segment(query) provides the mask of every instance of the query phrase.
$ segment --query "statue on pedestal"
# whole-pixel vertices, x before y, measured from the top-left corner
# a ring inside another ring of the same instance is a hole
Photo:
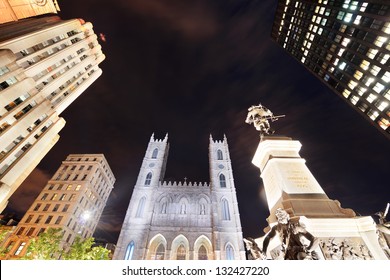
[[[278,120],[279,117],[284,117],[284,115],[276,116],[274,116],[272,112],[267,108],[260,104],[255,106],[255,105],[251,106],[248,110],[247,118],[246,118],[245,122],[249,124],[253,124],[256,129],[256,130],[260,131],[260,135],[262,136],[272,134],[275,132],[270,128],[269,120],[274,121]]]

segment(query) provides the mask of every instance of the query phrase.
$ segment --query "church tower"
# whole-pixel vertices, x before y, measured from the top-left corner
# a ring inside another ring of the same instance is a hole
[[[221,141],[214,141],[210,135],[209,151],[210,183],[177,182],[163,181],[168,153],[167,135],[163,140],[156,140],[153,135],[149,143],[129,205],[116,248],[113,259],[138,260],[211,260],[215,259],[230,260],[245,259],[245,252],[243,243],[242,232],[233,177],[232,168],[226,137]]]
[[[153,194],[157,189],[161,180],[163,179],[165,171],[169,147],[167,134],[163,140],[154,139],[154,133],[150,139],[133,192],[127,212],[123,223],[114,257],[121,259],[144,259],[148,237],[147,233],[150,227],[154,207]],[[117,246],[122,243],[124,246]]]
[[[213,236],[216,248],[215,249],[219,255],[218,259],[245,259],[242,237],[241,225],[235,187],[231,162],[226,135],[222,141],[216,140],[215,142],[210,134],[209,153],[209,159],[212,201],[213,205]]]

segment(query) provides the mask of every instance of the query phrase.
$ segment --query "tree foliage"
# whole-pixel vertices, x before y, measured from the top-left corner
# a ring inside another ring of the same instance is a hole
[[[60,228],[56,229],[50,228],[43,233],[42,233],[37,237],[32,239],[27,249],[27,253],[23,259],[45,260],[53,260],[57,259],[72,260],[108,260],[110,251],[100,246],[92,247],[94,244],[94,238],[83,239],[79,236],[76,237],[74,242],[67,250],[62,248],[61,243],[64,234]]]
[[[94,243],[94,238],[91,237],[84,240],[81,239],[78,235],[67,253],[64,254],[62,258],[68,260],[109,260],[109,250],[100,246],[92,247]]]
[[[61,249],[60,245],[63,235],[62,228],[48,228],[45,232],[41,233],[38,237],[32,239],[29,244],[24,259],[45,260],[50,260],[57,259],[61,254]]]

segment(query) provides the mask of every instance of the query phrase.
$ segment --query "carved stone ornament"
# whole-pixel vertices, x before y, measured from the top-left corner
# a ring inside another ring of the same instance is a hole
[[[339,237],[335,238],[321,239],[320,242],[320,247],[324,255],[325,259],[332,260],[372,260],[374,259],[371,253],[368,248],[360,237]]]

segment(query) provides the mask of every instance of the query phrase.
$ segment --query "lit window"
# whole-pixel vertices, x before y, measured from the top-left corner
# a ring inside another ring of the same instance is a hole
[[[18,248],[14,254],[15,256],[19,255],[25,246],[26,244],[26,242],[21,242],[21,243]]]
[[[390,56],[389,54],[385,54],[381,60],[380,61],[381,64],[385,64],[389,58]]]
[[[387,91],[384,95],[385,98],[389,100],[390,100],[390,90],[387,90]]]
[[[349,7],[350,0],[345,0],[343,6],[344,9],[348,9]]]
[[[323,18],[325,19],[322,19],[321,23],[322,27],[323,25],[324,27],[327,22],[327,19]]]
[[[233,248],[229,243],[226,247],[226,260],[234,260],[234,250]]]
[[[363,60],[360,66],[363,70],[367,70],[370,64],[371,63],[365,60]]]
[[[373,120],[374,120],[378,117],[379,113],[377,111],[371,110],[370,110],[367,115]]]
[[[367,88],[359,87],[357,91],[360,96],[362,96],[367,90]]]
[[[385,23],[383,28],[382,31],[388,34],[390,34],[390,22],[386,22],[388,23]]]
[[[382,47],[383,45],[387,40],[387,38],[383,36],[378,36],[375,41],[374,44],[379,47]]]
[[[363,73],[358,70],[357,69],[354,75],[354,79],[355,77],[358,81],[359,80],[362,78],[363,74]]]
[[[374,64],[370,70],[371,74],[372,73],[375,77],[381,69],[381,68],[375,65]]]
[[[353,90],[356,86],[357,84],[358,83],[352,80],[348,83],[348,87]]]
[[[339,56],[342,56],[343,52],[344,54],[345,49],[343,48],[341,48],[338,53]]]
[[[358,1],[352,1],[352,3],[351,3],[349,8],[352,10],[356,10],[357,9]]]
[[[374,59],[374,58],[378,52],[378,49],[369,49],[368,53],[367,51],[367,56],[372,59]]]
[[[375,91],[378,93],[379,93],[384,89],[384,85],[382,85],[382,84],[378,82],[378,84],[377,82],[373,89]]]
[[[384,101],[380,102],[379,103],[378,108],[381,112],[382,111],[390,104],[388,102]]]
[[[368,3],[364,2],[366,3],[363,3],[360,9],[361,12],[364,12],[366,10]]]
[[[378,122],[378,123],[382,129],[386,130],[390,125],[390,124],[389,120],[385,119],[386,118],[381,118]]]
[[[346,65],[346,63],[345,62],[341,62],[338,67],[340,68],[338,69],[344,70]]]
[[[352,96],[350,99],[351,103],[355,105],[356,105],[356,104],[359,100],[360,98],[356,96]]]
[[[367,79],[365,83],[366,86],[370,86],[371,84],[374,80],[375,79],[371,77]]]
[[[352,18],[353,13],[352,15],[352,13],[347,13],[344,18],[344,22],[350,22]]]
[[[126,250],[125,257],[124,259],[127,260],[131,260],[133,256],[135,246],[134,241],[131,241],[128,245]]]
[[[337,16],[337,19],[342,20],[345,14],[345,12],[341,11],[340,10]]]
[[[387,83],[390,82],[390,72],[388,71],[386,71],[382,77],[381,79],[385,82]]]
[[[360,24],[361,16],[362,15],[357,15],[354,21],[354,24],[359,25]]]
[[[350,39],[348,38],[344,38],[341,44],[346,47],[349,43],[350,41]]]
[[[323,28],[319,28],[318,33],[320,36],[322,34],[323,30]]]
[[[348,98],[351,92],[349,90],[345,89],[342,94],[345,98]]]
[[[377,97],[375,94],[371,94],[365,99],[370,103],[372,103]]]

